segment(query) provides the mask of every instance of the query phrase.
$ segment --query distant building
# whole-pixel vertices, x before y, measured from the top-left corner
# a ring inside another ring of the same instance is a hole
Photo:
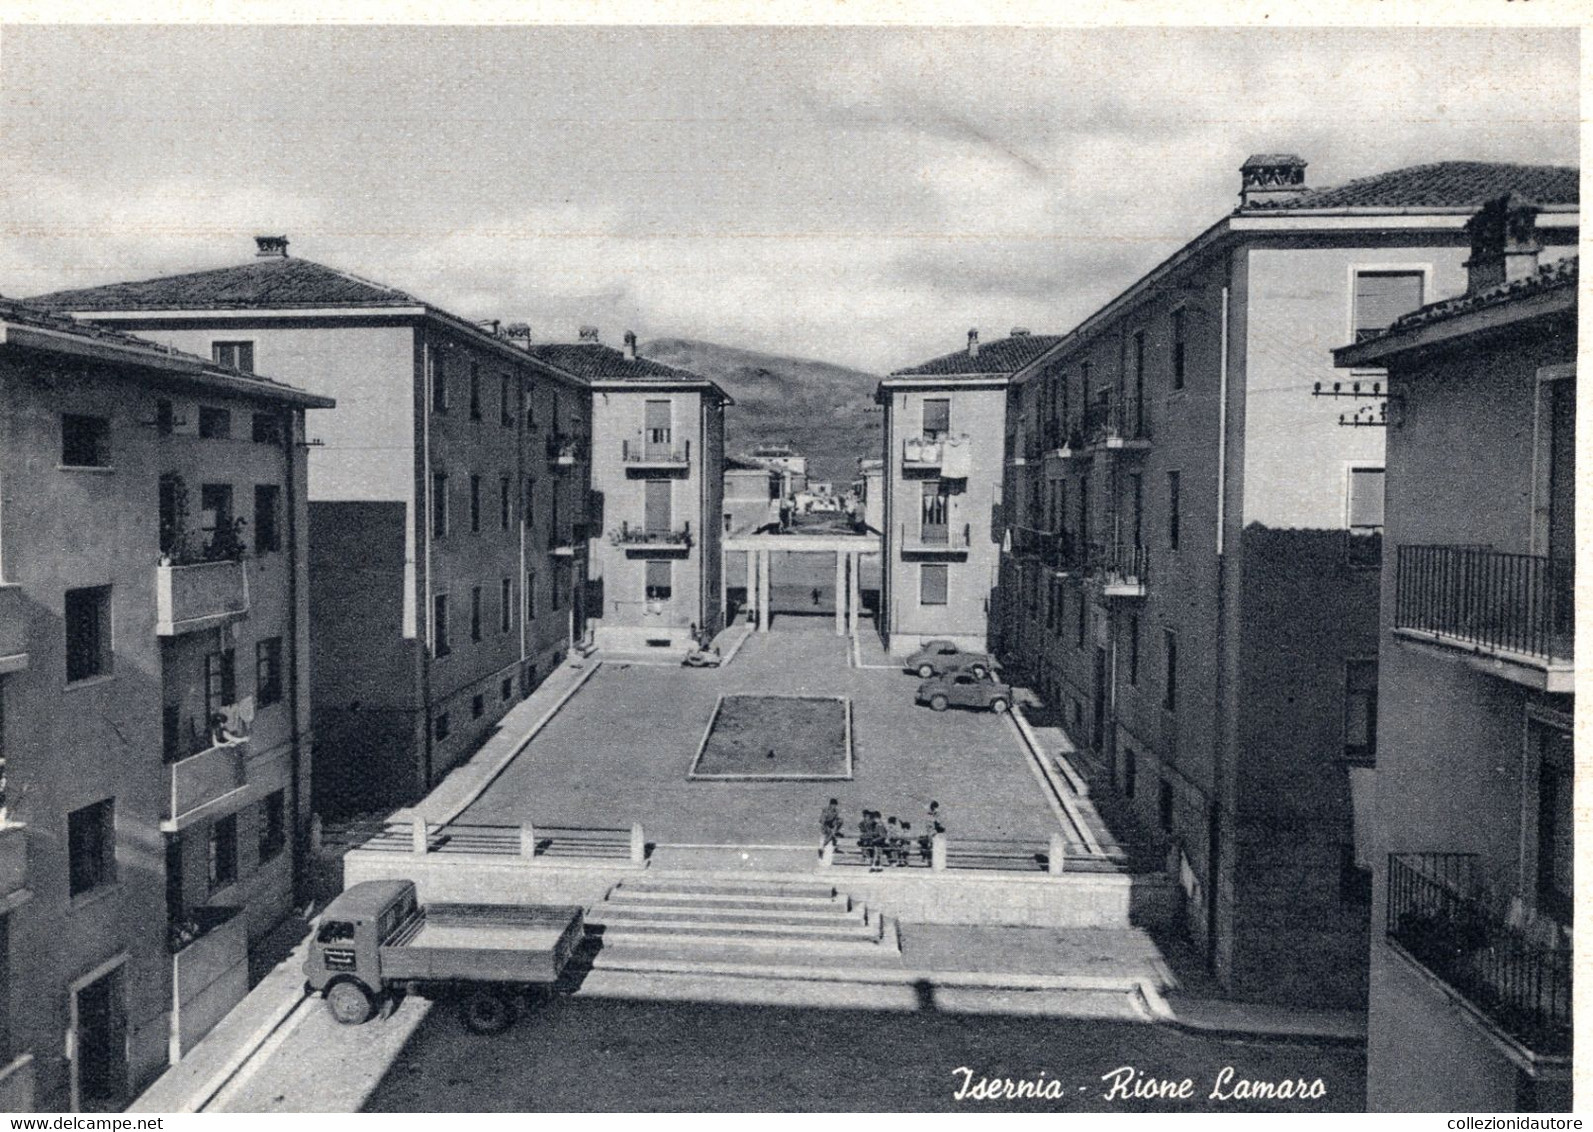
[[[808,462],[806,456],[798,453],[788,445],[771,444],[760,446],[745,454],[741,458],[753,463],[776,469],[783,473],[782,496],[791,498],[808,487]]]
[[[1059,339],[1021,332],[981,347],[976,330],[969,332],[967,348],[891,374],[879,384],[875,400],[883,407],[885,458],[883,514],[879,517],[884,538],[880,630],[893,656],[908,655],[929,639],[949,638],[966,649],[988,648],[991,600],[997,584],[1001,533],[999,510],[1003,492],[1002,435],[1009,384],[1050,350]]]
[[[858,477],[853,486],[854,495],[861,505],[859,513],[862,520],[868,528],[876,532],[882,532],[884,520],[884,460],[859,457],[858,462]]]
[[[247,991],[247,948],[291,911],[305,864],[310,798],[305,409],[329,409],[334,403],[263,377],[0,299],[0,623],[0,964],[0,1110],[117,1110],[207,1032]]]
[[[585,607],[597,646],[613,651],[683,650],[691,645],[694,634],[712,636],[722,628],[723,435],[724,409],[731,399],[716,384],[695,374],[637,356],[634,335],[627,332],[622,351],[601,344],[596,328],[586,327],[575,344],[540,344],[531,351],[540,362],[592,390],[592,524],[581,534],[590,541],[591,597]]]
[[[724,534],[750,533],[770,523],[778,523],[783,477],[777,470],[736,457],[726,457],[724,464],[723,487]]]
[[[584,629],[584,540],[569,537],[585,520],[590,397],[584,385],[529,355],[529,333],[477,325],[404,293],[289,254],[286,237],[259,237],[257,258],[244,265],[41,296],[36,302],[250,370],[257,369],[340,399],[337,411],[313,414],[310,461],[312,718],[317,749],[316,808],[338,812],[403,804],[421,795],[479,744],[505,712],[556,666]]]
[[[1449,162],[1395,171],[1319,191],[1306,186],[1304,161],[1291,155],[1255,155],[1242,166],[1240,205],[1092,314],[1012,383],[1005,520],[1008,531],[995,622],[1002,653],[1063,717],[1087,775],[1115,785],[1149,835],[1169,843],[1186,895],[1187,927],[1226,991],[1243,998],[1352,1008],[1363,1003],[1369,910],[1367,805],[1379,756],[1377,600],[1383,519],[1384,427],[1341,427],[1339,417],[1381,426],[1373,399],[1312,399],[1314,384],[1350,383],[1332,367],[1331,344],[1381,333],[1398,317],[1465,286],[1466,222],[1481,202],[1515,187],[1544,202],[1540,238],[1564,251],[1577,242],[1577,169]]]
[[[1576,441],[1577,261],[1569,258],[1539,266],[1540,255],[1562,239],[1535,226],[1539,207],[1516,196],[1490,202],[1472,222],[1466,292],[1403,317],[1383,332],[1335,352],[1346,381],[1372,367],[1386,367],[1387,468],[1379,657],[1376,804],[1370,857],[1374,873],[1367,1087],[1369,1108],[1381,1111],[1571,1111],[1573,857],[1574,582]]]

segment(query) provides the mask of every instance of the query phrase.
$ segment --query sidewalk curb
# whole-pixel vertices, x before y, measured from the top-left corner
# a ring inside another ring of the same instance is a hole
[[[1160,1008],[1167,1013],[1157,1020],[1193,1036],[1234,1040],[1261,1040],[1291,1044],[1321,1046],[1364,1047],[1367,1042],[1364,1032],[1358,1033],[1319,1031],[1305,1031],[1261,1024],[1239,1025],[1209,1022],[1178,1014],[1177,1007],[1158,994]]]

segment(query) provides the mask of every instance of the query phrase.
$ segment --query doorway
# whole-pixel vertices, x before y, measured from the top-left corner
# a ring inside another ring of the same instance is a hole
[[[122,960],[117,960],[114,965],[73,988],[71,1000],[71,1084],[75,1111],[120,1111],[128,1101],[127,1030],[125,992]]]

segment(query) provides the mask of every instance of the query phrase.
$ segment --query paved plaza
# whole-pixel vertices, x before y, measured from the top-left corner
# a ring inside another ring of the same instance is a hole
[[[930,799],[941,803],[949,836],[1044,844],[1059,827],[1010,722],[994,714],[954,710],[938,714],[914,703],[917,678],[899,671],[850,667],[848,639],[835,636],[830,618],[777,616],[772,633],[752,636],[726,668],[708,671],[647,664],[606,663],[460,817],[464,823],[625,827],[640,821],[649,841],[662,844],[818,846],[820,811],[830,796],[839,798],[849,834],[854,834],[862,807],[912,820],[916,832]],[[688,780],[687,775],[720,693],[850,697],[853,706],[854,778],[839,782],[721,782]]]

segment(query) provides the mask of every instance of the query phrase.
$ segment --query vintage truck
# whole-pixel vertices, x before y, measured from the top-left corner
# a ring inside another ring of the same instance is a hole
[[[581,907],[445,903],[419,905],[414,883],[406,879],[360,882],[337,896],[324,911],[303,968],[308,992],[321,994],[331,1014],[340,1024],[357,1025],[369,1020],[380,1005],[401,993],[457,1003],[463,1023],[473,1032],[489,1034],[506,1030],[522,1010],[545,999],[583,939],[584,925]]]

